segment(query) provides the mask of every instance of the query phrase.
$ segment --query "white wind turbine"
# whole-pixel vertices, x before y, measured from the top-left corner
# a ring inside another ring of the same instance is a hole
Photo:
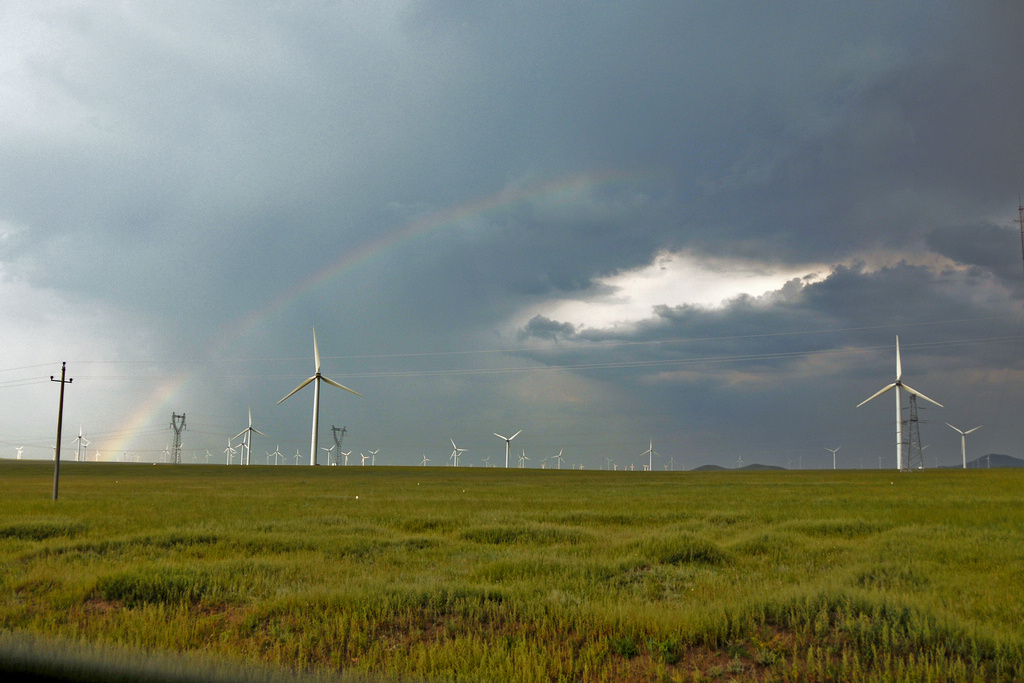
[[[232,439],[229,439],[227,447],[224,451],[226,458],[226,464],[230,465],[233,458],[236,452],[231,443]]]
[[[18,446],[20,447],[16,447],[17,456],[16,457],[17,460],[21,460],[24,447],[22,446]]]
[[[947,422],[946,425],[958,432],[961,436],[963,468],[966,469],[966,460],[965,439],[966,435],[971,433],[981,428],[982,424],[966,431],[963,431]]]
[[[429,461],[429,459],[423,454],[421,465],[425,467]]]
[[[331,454],[337,446],[337,443],[328,448],[320,447],[320,450],[325,451],[327,460],[327,466],[331,465]]]
[[[344,466],[348,466],[348,457],[351,455],[352,451],[348,451],[350,452],[340,452],[340,455],[344,456]]]
[[[268,454],[268,464],[269,462],[269,456],[273,456],[275,459],[274,465],[279,465],[279,459],[282,455],[279,449],[279,443],[276,448],[275,452]]]
[[[209,460],[212,455],[208,449],[206,451],[205,461],[207,465],[209,462]]]
[[[894,382],[889,384],[858,405],[859,407],[890,390],[895,388],[896,408],[895,414],[896,436],[896,448],[897,470],[903,471],[902,450],[902,437],[901,388],[918,397],[923,398],[939,407],[944,406],[915,390],[901,381],[902,374],[899,344],[899,340],[897,335],[896,340],[896,378]]]
[[[255,432],[265,437],[267,436],[253,427],[252,423],[251,406],[248,411],[248,424],[247,428],[242,430],[239,434],[235,435],[234,440],[244,436],[242,445],[244,449],[243,457],[239,464],[250,465],[251,443],[251,434]]]
[[[552,458],[557,461],[557,469],[561,470],[561,465],[564,460],[562,457],[562,454],[564,449],[560,449],[559,453]]]
[[[825,449],[833,454],[833,469],[836,470],[837,468],[836,461],[836,457],[837,451],[841,449],[841,446],[835,449],[831,449],[826,447]]]
[[[493,434],[501,439],[505,440],[506,444],[505,464],[505,468],[509,468],[509,458],[510,444],[511,440],[515,438],[523,430],[519,430],[514,434],[510,437],[506,437],[496,433]]]
[[[525,449],[523,449],[522,455],[519,459],[519,468],[526,468],[526,462],[530,460],[525,453]]]
[[[293,456],[295,461],[295,465],[297,466],[301,457],[301,455],[298,449],[297,448],[295,455]]]
[[[453,446],[453,451],[449,458],[449,459],[453,461],[453,466],[458,468],[459,464],[459,459],[462,453],[467,452],[467,449],[457,447],[453,439],[450,440]]]
[[[367,452],[370,453],[371,457],[371,466],[375,466],[375,457],[378,452],[379,452],[379,448],[376,450]]]
[[[318,430],[320,386],[321,381],[359,396],[360,394],[326,377],[321,375],[321,365],[316,336],[314,326],[313,330],[315,374],[301,383],[293,390],[276,403],[279,404],[312,382],[314,386],[313,410],[310,456],[310,466],[316,466]]]
[[[365,466],[365,461],[370,457],[361,452],[360,454],[361,460],[361,466]]]
[[[83,446],[87,447],[91,442],[84,438],[82,432],[82,428],[80,424],[80,429],[79,434],[74,441],[78,442],[77,453],[76,458],[76,462],[81,462],[81,452]]]
[[[653,471],[653,455],[659,455],[660,458],[662,455],[654,451],[653,450],[653,440],[649,440],[649,449],[641,454],[639,457],[648,456],[649,461],[646,467],[646,471]]]

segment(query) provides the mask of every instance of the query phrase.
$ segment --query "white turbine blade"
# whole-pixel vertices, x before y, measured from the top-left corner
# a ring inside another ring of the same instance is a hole
[[[238,439],[248,431],[248,427],[247,429],[243,429],[240,433],[234,436],[233,439]]]
[[[349,392],[354,394],[361,397],[361,394],[330,379],[326,377],[321,376],[321,379],[331,385]]]
[[[504,440],[508,441],[511,439],[508,439],[505,437],[497,433],[494,433],[494,435]]]
[[[267,438],[269,438],[267,435],[254,428],[253,427],[252,431]]]
[[[522,431],[521,429],[518,431],[510,437],[509,436],[509,441],[515,438]]]
[[[319,374],[321,365],[320,358],[315,330],[315,325],[313,328],[314,351],[315,365],[315,372]]]
[[[855,407],[859,407],[897,386],[897,383],[891,383],[865,400],[860,403]]]
[[[901,378],[901,364],[899,344],[899,339],[897,334],[896,341],[896,377],[897,383]]]
[[[278,405],[288,398],[296,393],[307,385],[311,382],[317,378],[314,376],[309,378],[304,381],[288,394],[278,401],[276,405]]]
[[[976,430],[981,428],[981,425],[978,425],[980,426],[971,429],[965,432],[963,432],[964,435],[969,434]]]
[[[934,404],[939,407],[945,407],[939,403],[917,391],[905,384],[902,384],[902,387],[912,394],[924,399]]]
[[[450,439],[451,442],[453,446],[453,449],[457,449],[457,447],[453,439]]]
[[[946,422],[945,424],[953,429],[959,433],[963,434],[965,433],[956,427]]]

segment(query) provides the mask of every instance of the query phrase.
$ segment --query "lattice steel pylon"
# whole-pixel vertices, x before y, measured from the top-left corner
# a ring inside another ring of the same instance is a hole
[[[181,433],[185,428],[185,414],[178,415],[172,412],[172,419],[170,427],[175,433],[173,445],[171,453],[171,462],[174,464],[181,464]]]
[[[341,452],[341,445],[348,428],[343,426],[340,430],[335,426],[333,424],[331,428],[336,448],[334,457],[336,465],[338,461],[338,456]]]
[[[903,422],[908,426],[904,432],[908,436],[904,442],[905,456],[903,460],[904,471],[911,471],[917,469],[923,469],[924,465],[919,426],[920,422],[917,408],[916,395],[910,393],[909,419]]]

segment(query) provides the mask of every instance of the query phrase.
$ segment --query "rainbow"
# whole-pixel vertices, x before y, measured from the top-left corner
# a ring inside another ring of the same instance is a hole
[[[516,186],[458,205],[428,213],[409,222],[399,229],[383,233],[376,239],[344,253],[341,257],[301,280],[285,291],[245,315],[222,326],[215,338],[210,357],[215,357],[247,335],[256,327],[306,294],[325,285],[353,267],[373,260],[396,246],[527,200],[551,199],[569,199],[615,183],[645,177],[650,173],[613,171],[602,171],[574,174],[546,181]],[[105,450],[118,456],[131,449],[129,445],[137,433],[153,423],[157,415],[168,411],[195,371],[180,373],[164,381],[144,400],[139,403],[116,433],[120,436],[116,443]]]

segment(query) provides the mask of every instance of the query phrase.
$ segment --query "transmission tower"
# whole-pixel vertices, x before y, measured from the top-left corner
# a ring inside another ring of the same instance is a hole
[[[171,454],[171,462],[174,464],[180,464],[181,460],[181,433],[185,428],[185,414],[178,415],[172,412],[172,419],[170,427],[174,432],[175,436]]]
[[[904,431],[908,438],[904,443],[905,455],[903,459],[904,471],[912,471],[916,469],[923,469],[923,451],[921,443],[916,395],[911,392],[910,397],[909,419],[903,422],[908,427]]]
[[[335,453],[335,462],[337,462],[338,455],[341,451],[341,444],[348,427],[343,426],[340,430],[335,426],[333,424],[331,428],[336,448]]]

